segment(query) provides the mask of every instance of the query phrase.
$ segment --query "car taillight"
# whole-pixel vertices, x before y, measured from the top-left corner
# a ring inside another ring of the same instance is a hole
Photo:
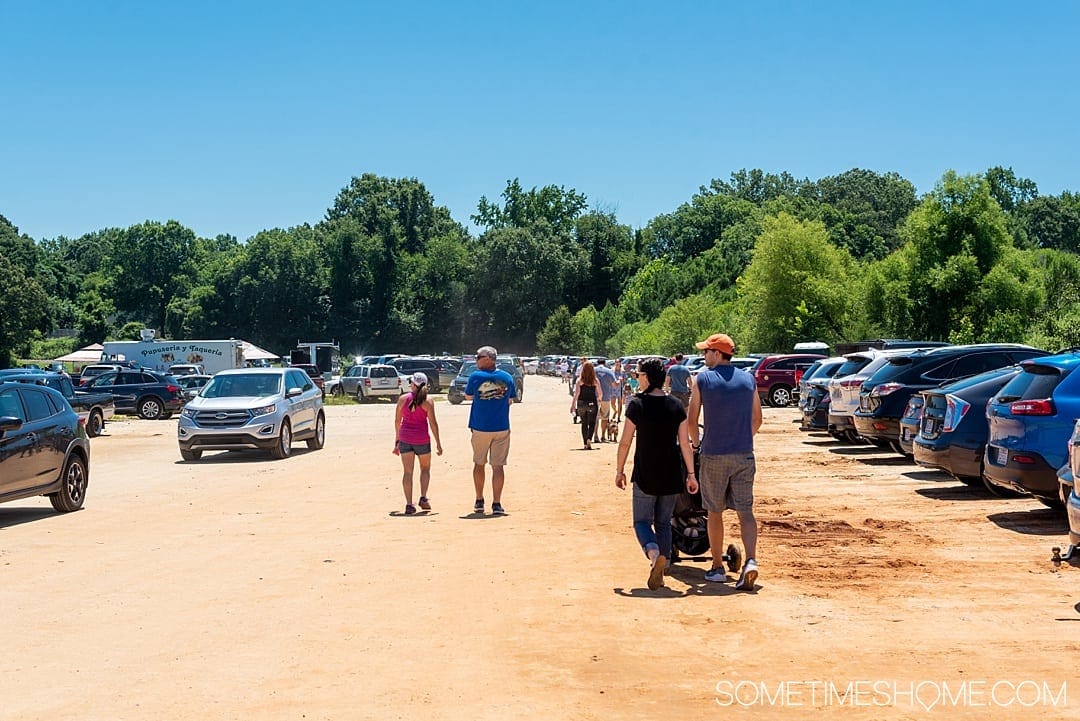
[[[364,386],[370,388],[371,386],[371,382],[370,378],[365,378],[364,381]]]
[[[902,388],[904,384],[896,383],[887,383],[883,384],[880,384],[874,387],[870,392],[871,395],[882,396],[888,395]]]
[[[176,394],[180,392],[180,388],[178,386],[172,385],[168,385],[167,384],[166,389],[169,393]]]
[[[795,385],[799,384],[803,377],[804,373],[802,370],[796,370],[794,382],[795,381]]]
[[[862,382],[861,380],[842,380],[838,382],[842,388],[853,388],[861,386]]]
[[[1038,416],[1053,415],[1055,411],[1054,405],[1052,399],[1040,399],[1036,400],[1026,400],[1016,401],[1009,404],[1009,412],[1013,415],[1033,415]]]
[[[946,411],[943,421],[942,432],[951,432],[957,427],[964,416],[971,406],[971,404],[958,397],[948,394],[946,396]]]

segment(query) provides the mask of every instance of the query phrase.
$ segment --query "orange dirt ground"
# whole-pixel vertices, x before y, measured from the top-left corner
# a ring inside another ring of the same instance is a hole
[[[1050,562],[1051,547],[1066,542],[1063,516],[1029,499],[998,499],[868,446],[840,446],[825,435],[800,433],[795,409],[765,409],[765,424],[757,439],[760,579],[754,594],[702,580],[708,559],[683,560],[658,592],[645,589],[648,568],[630,528],[630,492],[614,487],[615,444],[584,451],[560,380],[529,376],[524,403],[514,406],[504,517],[474,517],[466,405],[436,404],[446,454],[433,460],[432,514],[401,518],[400,461],[392,453],[392,404],[328,406],[327,447],[277,462],[255,454],[209,454],[196,464],[179,460],[174,421],[119,420],[92,442],[91,483],[84,511],[57,516],[44,498],[0,505],[0,606],[4,617],[0,720],[490,719],[807,718],[881,719],[1080,719],[1080,567]]]

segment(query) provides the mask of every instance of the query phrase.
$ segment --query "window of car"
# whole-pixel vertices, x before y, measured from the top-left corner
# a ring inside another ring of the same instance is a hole
[[[26,415],[17,390],[13,386],[5,389],[0,390],[0,416],[7,417],[14,417],[24,421],[26,420]]]
[[[26,409],[28,420],[33,421],[44,420],[56,414],[56,411],[50,402],[45,392],[40,392],[32,388],[25,388],[23,395],[23,402]]]
[[[371,370],[371,377],[376,378],[394,378],[397,374],[396,369],[391,367],[373,367]]]
[[[1031,400],[1051,398],[1054,390],[1063,378],[1061,370],[1052,366],[1035,364],[1023,366],[1023,371],[1005,385],[997,395],[997,401],[1001,403],[1007,403],[1018,400]]]
[[[117,375],[117,379],[113,382],[117,385],[122,385],[137,384],[145,382],[143,379],[143,374],[140,372],[122,372]]]
[[[779,359],[769,364],[767,370],[771,371],[784,370],[796,370],[796,359],[789,358],[787,359]]]

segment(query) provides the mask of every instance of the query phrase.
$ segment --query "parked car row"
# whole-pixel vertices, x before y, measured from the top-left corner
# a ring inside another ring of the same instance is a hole
[[[840,440],[870,442],[884,448],[893,448],[921,466],[943,470],[967,485],[983,487],[998,495],[1033,497],[1049,507],[1063,510],[1070,523],[1070,544],[1080,544],[1080,501],[1073,480],[1080,471],[1080,372],[1080,350],[1055,353],[1016,344],[982,344],[913,350],[867,351],[850,354],[827,383],[808,371],[806,399],[801,404],[803,430],[825,430]],[[853,429],[842,420],[853,391],[857,387],[859,404],[851,413]],[[844,373],[862,364],[862,372]]]

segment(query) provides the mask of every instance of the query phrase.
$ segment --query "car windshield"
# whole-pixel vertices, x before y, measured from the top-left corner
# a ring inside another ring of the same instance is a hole
[[[462,366],[458,373],[461,376],[467,376],[476,370],[477,366],[476,361],[465,361]]]
[[[281,394],[281,374],[234,374],[215,376],[206,386],[200,394],[205,398],[242,397],[260,397]]]

